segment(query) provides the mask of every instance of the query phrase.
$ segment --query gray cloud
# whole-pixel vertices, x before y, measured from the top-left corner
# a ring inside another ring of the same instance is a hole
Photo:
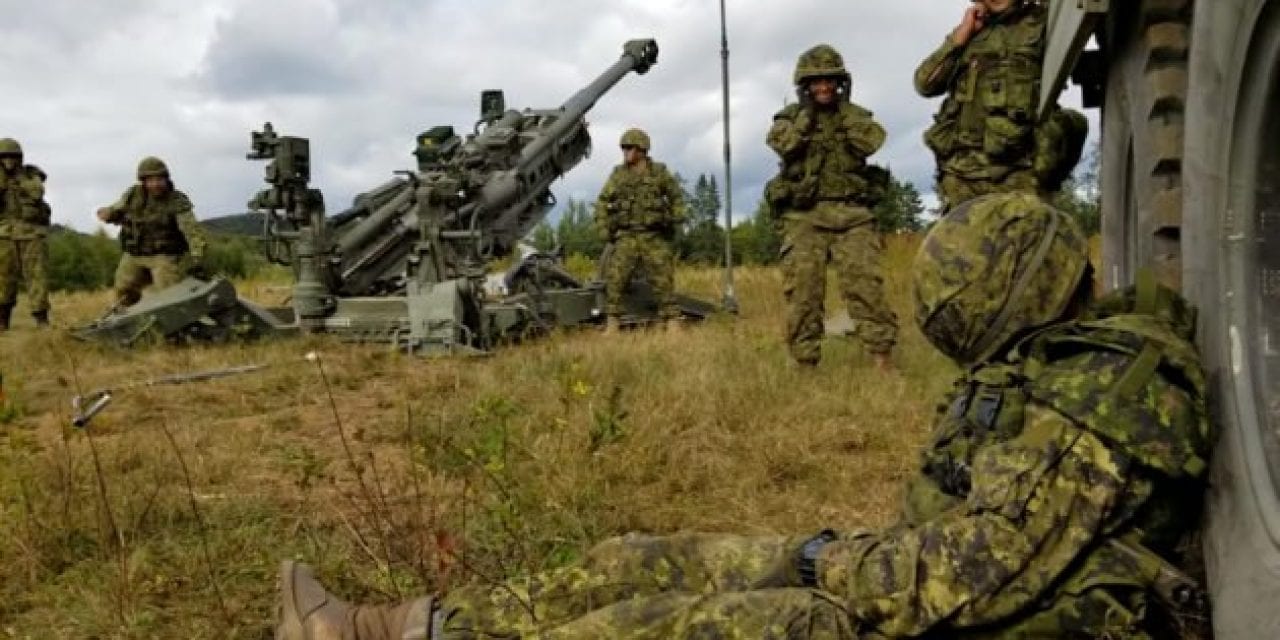
[[[615,140],[626,127],[643,126],[654,137],[654,155],[685,175],[722,174],[718,3],[711,0],[553,0],[537,3],[508,0],[381,0],[275,0],[265,3],[248,0],[119,0],[109,3],[51,0],[36,5],[0,0],[7,21],[0,23],[0,63],[6,70],[6,100],[0,103],[1,134],[20,138],[31,160],[50,172],[50,198],[57,220],[85,230],[96,227],[91,211],[128,185],[136,159],[152,153],[166,158],[203,217],[236,212],[261,184],[261,166],[243,161],[249,130],[270,119],[281,132],[312,138],[316,181],[333,211],[344,207],[355,194],[383,182],[394,170],[410,168],[413,135],[438,123],[468,131],[476,118],[480,90],[503,87],[510,107],[554,107],[618,58],[623,40],[654,36],[661,46],[660,62],[648,75],[627,77],[588,114],[597,151],[554,188],[560,198],[592,199],[617,156]],[[919,138],[937,104],[914,95],[910,74],[957,20],[964,6],[921,0],[878,3],[831,0],[729,0],[735,215],[750,215],[776,162],[762,141],[772,114],[794,95],[789,80],[796,55],[816,42],[830,42],[843,52],[854,75],[854,100],[873,110],[889,132],[889,143],[875,158],[925,191],[931,190],[932,160]]]

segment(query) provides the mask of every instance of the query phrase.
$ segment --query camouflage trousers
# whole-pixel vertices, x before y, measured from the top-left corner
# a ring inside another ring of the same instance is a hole
[[[943,211],[949,211],[964,202],[974,198],[995,193],[1025,192],[1034,194],[1038,192],[1038,180],[1032,169],[1019,169],[998,180],[984,179],[966,179],[951,173],[943,172],[938,182],[938,193],[943,205]]]
[[[857,640],[854,622],[842,605],[820,590],[778,586],[786,583],[784,573],[803,538],[742,536],[686,533],[663,537],[632,534],[603,542],[591,549],[582,563],[533,577],[512,580],[500,585],[466,587],[448,594],[439,601],[444,626],[433,633],[430,640],[454,640],[535,638],[565,640],[608,638],[665,640],[689,638],[760,640],[774,639]],[[365,607],[354,616],[359,640],[397,640],[396,625],[379,621],[404,620],[404,604],[397,608]]]
[[[896,342],[897,319],[885,300],[880,264],[884,241],[870,221],[841,231],[820,228],[803,219],[785,219],[781,264],[784,281],[784,294],[787,302],[786,337],[792,357],[799,362],[813,363],[819,361],[823,331],[828,264],[834,266],[839,278],[841,296],[855,325],[855,334],[872,354],[889,353]]]
[[[33,237],[24,239],[0,238],[0,305],[10,306],[15,303],[19,289],[25,284],[32,312],[45,312],[50,308],[47,279],[48,246],[46,237]]]
[[[149,285],[161,289],[174,285],[183,279],[184,260],[182,256],[163,255],[145,256],[137,256],[126,253],[121,258],[114,276],[114,289],[118,303],[127,306],[135,304],[141,297],[142,290]]]
[[[659,312],[663,318],[674,318],[680,315],[675,299],[674,283],[675,255],[670,242],[654,233],[620,233],[613,244],[613,250],[605,271],[606,314],[612,316],[621,315],[625,308],[623,301],[626,292],[637,273],[642,270],[658,304]]]

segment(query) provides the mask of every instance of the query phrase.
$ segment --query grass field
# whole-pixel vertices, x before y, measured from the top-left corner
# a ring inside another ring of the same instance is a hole
[[[740,319],[719,318],[679,333],[634,331],[612,341],[595,332],[572,332],[479,358],[421,360],[315,338],[231,347],[120,351],[74,342],[61,331],[36,332],[20,306],[15,331],[0,336],[0,365],[7,395],[0,413],[0,638],[268,638],[278,561],[289,556],[312,562],[330,587],[351,599],[382,600],[561,565],[603,537],[633,530],[664,533],[684,529],[757,533],[879,526],[891,520],[931,414],[954,369],[928,348],[912,323],[907,275],[915,239],[893,237],[886,258],[889,297],[902,326],[896,373],[880,376],[857,345],[830,339],[821,368],[811,372],[790,368],[780,339],[783,308],[779,273],[770,268],[739,269]],[[70,427],[70,399],[78,393],[168,374],[251,363],[271,364],[266,371],[190,385],[123,389],[86,432]],[[63,327],[91,319],[108,301],[105,293],[55,298],[54,320]],[[679,275],[681,290],[718,299],[719,271],[686,270]],[[273,303],[283,292],[251,282],[241,288],[252,299]]]

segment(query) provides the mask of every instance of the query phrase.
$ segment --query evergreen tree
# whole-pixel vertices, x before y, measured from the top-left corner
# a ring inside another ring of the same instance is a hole
[[[878,204],[873,209],[880,230],[885,233],[904,231],[920,231],[923,226],[921,217],[926,210],[919,191],[912,183],[891,178],[887,190],[886,197]]]

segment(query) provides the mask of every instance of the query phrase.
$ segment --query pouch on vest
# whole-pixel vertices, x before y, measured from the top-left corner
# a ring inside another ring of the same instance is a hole
[[[1031,127],[1005,115],[991,115],[986,119],[983,136],[983,152],[994,159],[1013,158],[1022,155],[1031,148]]]

